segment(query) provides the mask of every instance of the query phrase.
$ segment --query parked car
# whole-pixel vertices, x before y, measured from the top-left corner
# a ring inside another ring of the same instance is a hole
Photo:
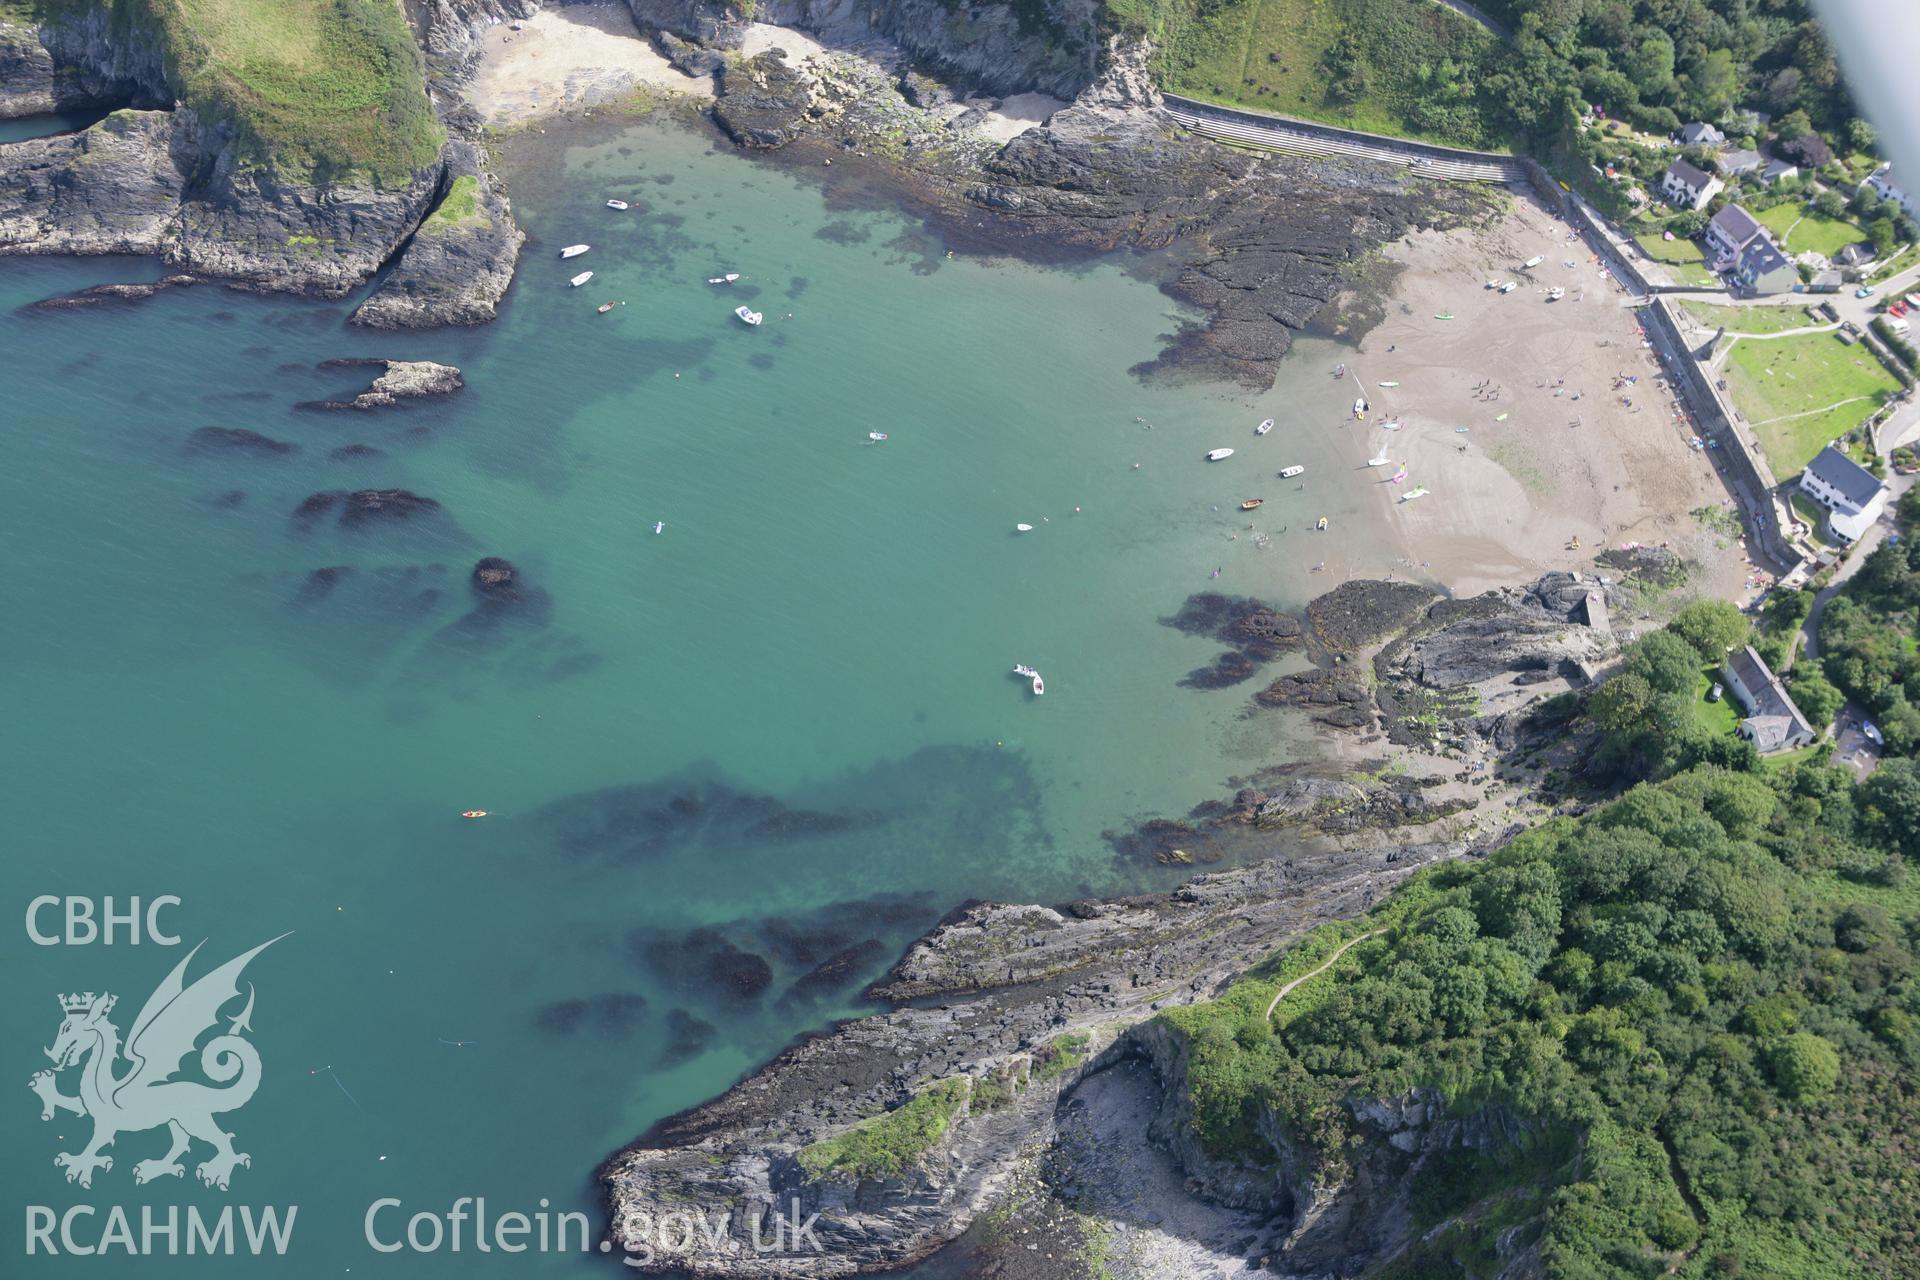
[[[1870,285],[1863,285],[1855,291],[1854,296],[1858,299],[1865,299],[1875,295],[1876,289]]]
[[[1720,702],[1724,694],[1724,685],[1715,681],[1707,695],[1707,701],[1715,703]]]

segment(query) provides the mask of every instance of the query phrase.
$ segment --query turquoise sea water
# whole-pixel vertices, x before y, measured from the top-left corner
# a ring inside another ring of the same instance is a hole
[[[8,552],[0,634],[9,911],[0,1130],[9,1276],[129,1274],[102,1260],[24,1255],[28,1206],[300,1206],[286,1260],[147,1258],[148,1275],[605,1274],[599,1259],[373,1252],[361,1219],[382,1196],[405,1202],[381,1226],[476,1195],[503,1211],[594,1207],[593,1165],[658,1118],[717,1093],[793,1036],[845,1015],[905,941],[970,896],[1046,901],[1167,886],[1182,872],[1119,862],[1101,832],[1218,797],[1230,778],[1301,754],[1280,717],[1244,715],[1251,687],[1204,693],[1176,685],[1219,647],[1159,624],[1190,592],[1215,589],[1297,605],[1324,550],[1305,526],[1330,513],[1347,552],[1364,545],[1331,347],[1307,342],[1274,392],[1143,387],[1128,373],[1179,320],[1159,292],[1110,263],[1070,271],[954,258],[896,214],[830,212],[812,187],[651,122],[569,149],[514,193],[532,239],[502,322],[477,332],[378,336],[342,327],[349,306],[192,288],[134,307],[26,314],[22,303],[102,281],[154,278],[146,261],[0,260],[0,511]],[[224,1193],[181,1178],[134,1186],[131,1166],[164,1150],[160,1130],[123,1135],[89,1192],[68,1185],[51,1162],[89,1130],[68,1114],[43,1123],[25,1085],[60,1023],[59,992],[113,990],[122,1032],[185,947],[33,945],[20,924],[35,894],[183,899],[161,922],[203,950],[193,974],[290,930],[250,966],[260,1094],[222,1121],[253,1159]],[[469,386],[445,402],[376,414],[300,412],[293,403],[355,388],[360,370],[315,371],[318,360],[360,354],[439,359],[464,368]],[[403,487],[443,503],[443,517],[359,532],[290,518],[309,493]],[[507,556],[544,599],[498,616],[479,608],[466,576],[481,555]],[[293,456],[191,451],[185,439],[203,426],[244,427],[301,447]],[[1008,674],[1017,660],[1046,673],[1043,700]],[[1296,461],[1319,483],[1303,494],[1273,473]],[[729,315],[743,299],[767,316],[753,331]],[[702,283],[721,269],[748,277],[731,291]],[[593,252],[563,265],[557,247],[578,240]],[[844,973],[802,980],[834,956]]]

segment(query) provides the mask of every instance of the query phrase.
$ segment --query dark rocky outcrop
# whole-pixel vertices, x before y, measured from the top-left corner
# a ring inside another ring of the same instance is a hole
[[[445,510],[439,502],[404,489],[370,489],[353,491],[321,491],[310,495],[295,508],[292,517],[295,527],[303,531],[312,529],[333,515],[337,527],[348,532],[365,532],[384,527],[420,524],[443,527],[447,525]]]
[[[513,219],[510,202],[484,166],[482,150],[473,142],[454,140],[445,149],[447,195],[422,222],[377,290],[350,315],[350,323],[378,329],[420,328],[451,324],[476,325],[492,321],[512,279],[518,253],[525,236]]]
[[[165,291],[189,287],[199,283],[195,276],[175,274],[154,282],[114,283],[98,285],[74,292],[54,296],[29,304],[26,309],[38,311],[70,310],[109,304],[125,304],[147,300]]]
[[[712,1043],[718,1032],[715,1026],[681,1008],[675,1008],[668,1014],[666,1038],[656,1061],[658,1068],[668,1069],[688,1062],[704,1053]]]
[[[383,370],[368,387],[351,398],[301,402],[295,408],[320,411],[349,410],[364,411],[393,406],[406,401],[449,395],[465,386],[460,369],[428,361],[404,361],[375,358],[344,358],[324,361],[318,367],[322,369],[372,367]]]
[[[1263,707],[1293,707],[1307,710],[1315,722],[1336,728],[1357,729],[1371,727],[1375,719],[1372,693],[1366,682],[1340,670],[1315,669],[1281,676],[1255,696],[1255,701]]]
[[[250,429],[209,426],[195,430],[188,438],[187,446],[190,451],[203,453],[242,454],[258,457],[288,456],[300,452],[300,446],[295,443],[277,440]]]

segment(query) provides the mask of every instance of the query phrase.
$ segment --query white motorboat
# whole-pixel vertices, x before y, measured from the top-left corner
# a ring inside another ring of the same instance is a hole
[[[593,277],[594,273],[590,270],[581,273],[571,278],[570,283],[571,287],[577,288],[585,284]]]
[[[1290,478],[1304,473],[1305,467],[1302,465],[1292,465],[1282,469],[1279,473],[1280,478]]]
[[[1032,531],[1035,526],[1025,523],[1016,523],[1015,529],[1017,533],[1023,533]]]
[[[1505,283],[1504,281],[1496,278],[1488,281],[1484,287],[1491,290],[1499,290],[1503,288]]]
[[[1404,503],[1429,495],[1429,490],[1423,487],[1418,487],[1400,496],[1399,502]]]
[[[662,533],[664,529],[664,521],[657,521],[654,527],[653,531],[656,536]]]
[[[1522,269],[1531,269],[1541,264],[1545,260],[1543,255],[1536,255],[1526,260],[1522,265]]]
[[[620,211],[624,211],[628,210],[630,206],[626,201],[611,198],[606,201],[606,207]]]
[[[1517,289],[1519,283],[1510,281],[1502,284],[1498,287],[1498,292],[1502,294],[1507,294],[1512,292]]]
[[[1035,669],[1024,664],[1016,664],[1013,669],[1013,674],[1030,679],[1032,692],[1036,696],[1042,696],[1045,692],[1045,683],[1039,672]]]
[[[722,286],[731,284],[741,278],[739,273],[729,273],[722,275],[708,278],[706,282],[711,285]]]
[[[589,251],[591,245],[583,244],[577,244],[564,247],[559,253],[560,259],[568,259],[579,256]]]
[[[1232,448],[1218,448],[1208,451],[1205,458],[1210,462],[1222,460],[1233,455],[1234,451]]]
[[[743,304],[734,310],[734,314],[742,321],[750,326],[759,326],[763,320],[763,314],[753,311]]]
[[[1264,420],[1255,427],[1255,435],[1264,435],[1271,431],[1275,424],[1275,419],[1269,418]]]
[[[1377,467],[1390,465],[1391,459],[1383,453],[1379,456],[1369,459],[1366,465],[1369,467]]]
[[[889,439],[888,433],[869,431],[868,438],[870,442],[883,442]]]

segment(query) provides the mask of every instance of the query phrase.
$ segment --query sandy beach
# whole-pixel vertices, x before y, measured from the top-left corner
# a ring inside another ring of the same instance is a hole
[[[1624,295],[1564,224],[1531,199],[1518,198],[1509,214],[1479,227],[1417,233],[1385,251],[1402,268],[1385,313],[1349,364],[1345,382],[1370,403],[1364,420],[1345,423],[1353,466],[1377,473],[1378,509],[1403,546],[1403,571],[1466,595],[1558,568],[1581,567],[1602,550],[1633,542],[1668,545],[1704,569],[1696,589],[1731,598],[1750,569],[1739,545],[1714,534],[1689,513],[1730,500],[1708,454],[1690,447],[1693,430],[1677,413]],[[1487,287],[1489,281],[1517,281],[1510,293]],[[1388,466],[1366,468],[1370,457],[1391,457]],[[1420,487],[1429,492],[1415,501],[1400,499]],[[1536,255],[1545,260],[1528,271],[1520,265]],[[1547,291],[1557,285],[1565,296],[1550,302]],[[1404,464],[1406,479],[1389,482]]]
[[[467,98],[489,125],[503,128],[551,113],[582,109],[623,99],[639,91],[699,98],[713,97],[712,80],[687,76],[668,63],[636,29],[630,12],[624,4],[572,4],[539,11],[518,25],[500,23],[485,34],[483,58],[467,90]]]

